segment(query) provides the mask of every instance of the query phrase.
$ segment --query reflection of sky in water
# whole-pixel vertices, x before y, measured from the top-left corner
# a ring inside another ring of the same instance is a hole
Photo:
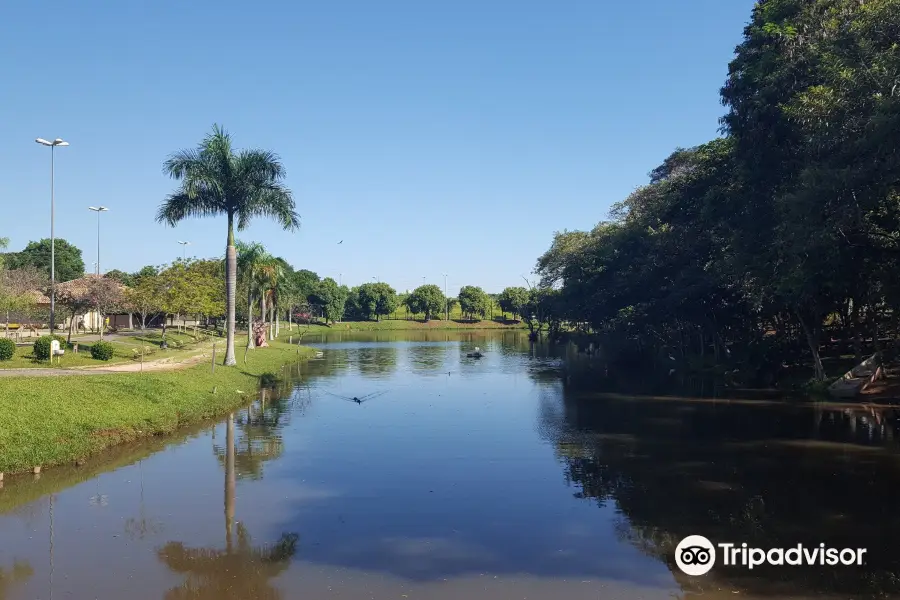
[[[732,494],[766,495],[768,503],[747,518],[765,535],[784,528],[779,511],[792,516],[795,531],[818,517],[858,517],[850,492],[825,496],[822,491],[846,481],[855,491],[868,485],[869,511],[877,515],[894,494],[884,474],[883,429],[848,430],[846,415],[831,413],[817,419],[808,409],[725,408],[714,404],[579,401],[553,351],[529,347],[524,338],[466,335],[454,342],[444,333],[389,345],[382,333],[337,344],[315,343],[326,355],[299,366],[302,376],[290,399],[268,402],[265,417],[246,428],[247,411],[237,414],[235,432],[238,472],[234,515],[257,544],[273,543],[286,531],[301,535],[292,569],[277,577],[287,591],[318,581],[336,589],[350,582],[329,577],[354,569],[420,585],[484,576],[510,579],[509,590],[541,589],[547,598],[567,587],[541,588],[539,581],[611,580],[646,598],[648,584],[664,596],[677,588],[667,565],[638,549],[642,535],[663,533],[682,524],[728,523]],[[220,423],[131,465],[65,489],[53,496],[53,583],[55,594],[75,590],[75,597],[157,598],[184,579],[162,565],[155,552],[169,541],[220,552],[225,546],[223,451],[226,427]],[[0,516],[0,570],[26,560],[34,574],[10,587],[6,599],[47,597],[50,575],[49,499],[45,497]],[[787,478],[798,480],[790,465],[806,465],[805,496],[797,505],[776,494]],[[18,479],[0,494],[24,493],[30,480]],[[336,396],[359,396],[384,392],[361,406]],[[480,361],[464,356],[477,345],[487,353]],[[383,588],[389,598],[404,586]],[[822,508],[809,510],[812,496]],[[771,481],[752,478],[771,472]],[[857,446],[837,444],[853,438]],[[896,516],[883,522],[889,530]]]

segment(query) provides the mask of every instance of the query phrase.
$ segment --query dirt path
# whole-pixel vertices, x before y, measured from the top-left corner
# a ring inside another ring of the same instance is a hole
[[[41,377],[46,376],[97,375],[128,372],[154,372],[175,370],[211,361],[212,344],[207,344],[202,347],[195,348],[190,355],[186,356],[169,357],[145,361],[142,368],[140,362],[132,362],[96,367],[56,368],[36,368],[0,369],[0,377],[21,376],[30,376]],[[217,346],[217,362],[224,349],[224,343]]]

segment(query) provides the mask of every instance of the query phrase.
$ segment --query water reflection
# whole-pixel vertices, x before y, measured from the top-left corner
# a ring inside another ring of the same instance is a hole
[[[280,457],[284,451],[284,442],[281,431],[289,422],[292,407],[288,398],[283,396],[279,397],[279,390],[284,394],[284,390],[265,388],[260,389],[260,399],[258,405],[252,405],[237,417],[236,422],[240,434],[236,442],[235,463],[235,471],[239,479],[261,479],[263,475],[263,465]],[[227,450],[214,444],[213,449],[221,465],[227,462]]]
[[[0,565],[0,600],[5,600],[14,587],[25,582],[33,576],[34,572],[30,564],[26,561],[15,560],[10,567],[5,568]]]
[[[705,592],[725,585],[740,590],[765,594],[778,590],[880,594],[900,592],[900,543],[889,533],[900,530],[896,507],[900,497],[897,481],[900,459],[895,442],[896,413],[872,408],[850,409],[744,403],[596,398],[565,388],[560,405],[543,407],[541,432],[552,440],[575,497],[603,506],[614,505],[621,515],[619,535],[645,553],[667,564],[685,589]],[[684,578],[674,565],[673,550],[683,536],[701,534],[715,541],[743,542],[762,548],[827,545],[833,547],[869,548],[866,567],[758,567],[752,572],[717,567],[707,578]]]
[[[228,416],[226,428],[224,505],[225,515],[225,549],[187,547],[181,542],[170,542],[158,550],[158,557],[169,569],[186,577],[181,585],[166,592],[165,596],[167,600],[205,599],[210,600],[245,599],[259,599],[274,600],[282,597],[280,593],[270,582],[288,567],[289,560],[296,552],[298,534],[284,533],[276,544],[253,547],[250,536],[242,523],[235,524],[236,455],[234,433],[234,414]],[[233,543],[236,528],[237,544]]]
[[[827,407],[722,398],[714,386],[688,384],[699,398],[670,397],[685,388],[637,381],[636,388],[655,392],[641,399],[625,393],[634,376],[609,370],[600,358],[577,353],[571,346],[531,344],[522,333],[341,334],[342,341],[318,339],[324,357],[282,369],[280,382],[215,428],[206,427],[105,455],[79,469],[50,469],[38,480],[11,478],[0,496],[0,587],[0,599],[47,598],[49,591],[75,598],[117,597],[134,588],[133,598],[260,598],[337,596],[387,598],[594,598],[610,590],[622,598],[715,597],[790,597],[834,591],[864,597],[896,593],[900,542],[895,541],[900,475],[896,411],[877,407]],[[672,562],[673,546],[688,533],[763,546],[804,544],[868,547],[870,562],[863,570],[754,569],[752,575],[718,568],[705,578],[683,578]],[[357,406],[339,397],[381,392],[378,400]],[[48,527],[47,493],[52,493],[57,532]],[[108,494],[114,500],[98,511],[87,499]],[[466,359],[465,353],[476,345],[486,351],[483,360]],[[41,577],[30,577],[14,560],[27,561]]]

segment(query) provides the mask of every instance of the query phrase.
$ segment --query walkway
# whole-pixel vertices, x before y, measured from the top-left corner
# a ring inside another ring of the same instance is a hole
[[[212,344],[207,344],[200,348],[196,348],[192,351],[198,353],[187,356],[169,357],[145,361],[142,367],[140,362],[131,362],[99,367],[53,368],[22,368],[0,369],[0,377],[23,376],[33,376],[37,377],[50,376],[85,375],[97,375],[130,372],[154,372],[175,370],[210,361],[211,357]],[[224,348],[224,343],[219,345]]]

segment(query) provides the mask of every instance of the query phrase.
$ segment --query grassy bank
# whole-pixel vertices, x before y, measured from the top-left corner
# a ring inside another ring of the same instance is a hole
[[[212,374],[209,363],[177,371],[146,373],[123,373],[106,375],[54,377],[11,377],[0,380],[0,472],[13,473],[31,470],[35,465],[44,467],[72,462],[114,445],[147,436],[171,432],[180,426],[216,416],[247,402],[255,396],[259,375],[268,372],[277,373],[282,365],[312,355],[312,350],[275,341],[271,347],[248,352],[246,365],[242,362],[243,350],[238,350],[239,366],[228,368],[218,365]]]
[[[431,320],[427,322],[420,320],[392,319],[383,319],[379,321],[362,321],[342,322],[333,324],[329,327],[322,325],[311,325],[308,330],[316,332],[322,332],[339,330],[348,331],[399,330],[463,330],[486,329],[521,329],[525,327],[523,323],[516,321],[495,321],[485,320],[479,321],[453,320]],[[306,329],[306,324],[300,327],[301,331]]]
[[[143,350],[144,361],[166,358],[175,358],[187,356],[201,343],[210,339],[209,335],[202,332],[195,336],[190,330],[183,333],[171,330],[165,335],[169,347],[164,350],[160,348],[162,341],[161,332],[150,331],[125,338],[103,340],[112,345],[114,352],[113,358],[108,361],[102,361],[91,358],[90,351],[93,341],[80,341],[75,337],[72,344],[67,346],[65,354],[52,362],[36,360],[33,354],[33,345],[18,346],[12,359],[0,362],[0,369],[43,368],[67,368],[100,367],[140,361],[140,355]],[[73,344],[78,344],[80,351],[76,355],[73,350]]]

